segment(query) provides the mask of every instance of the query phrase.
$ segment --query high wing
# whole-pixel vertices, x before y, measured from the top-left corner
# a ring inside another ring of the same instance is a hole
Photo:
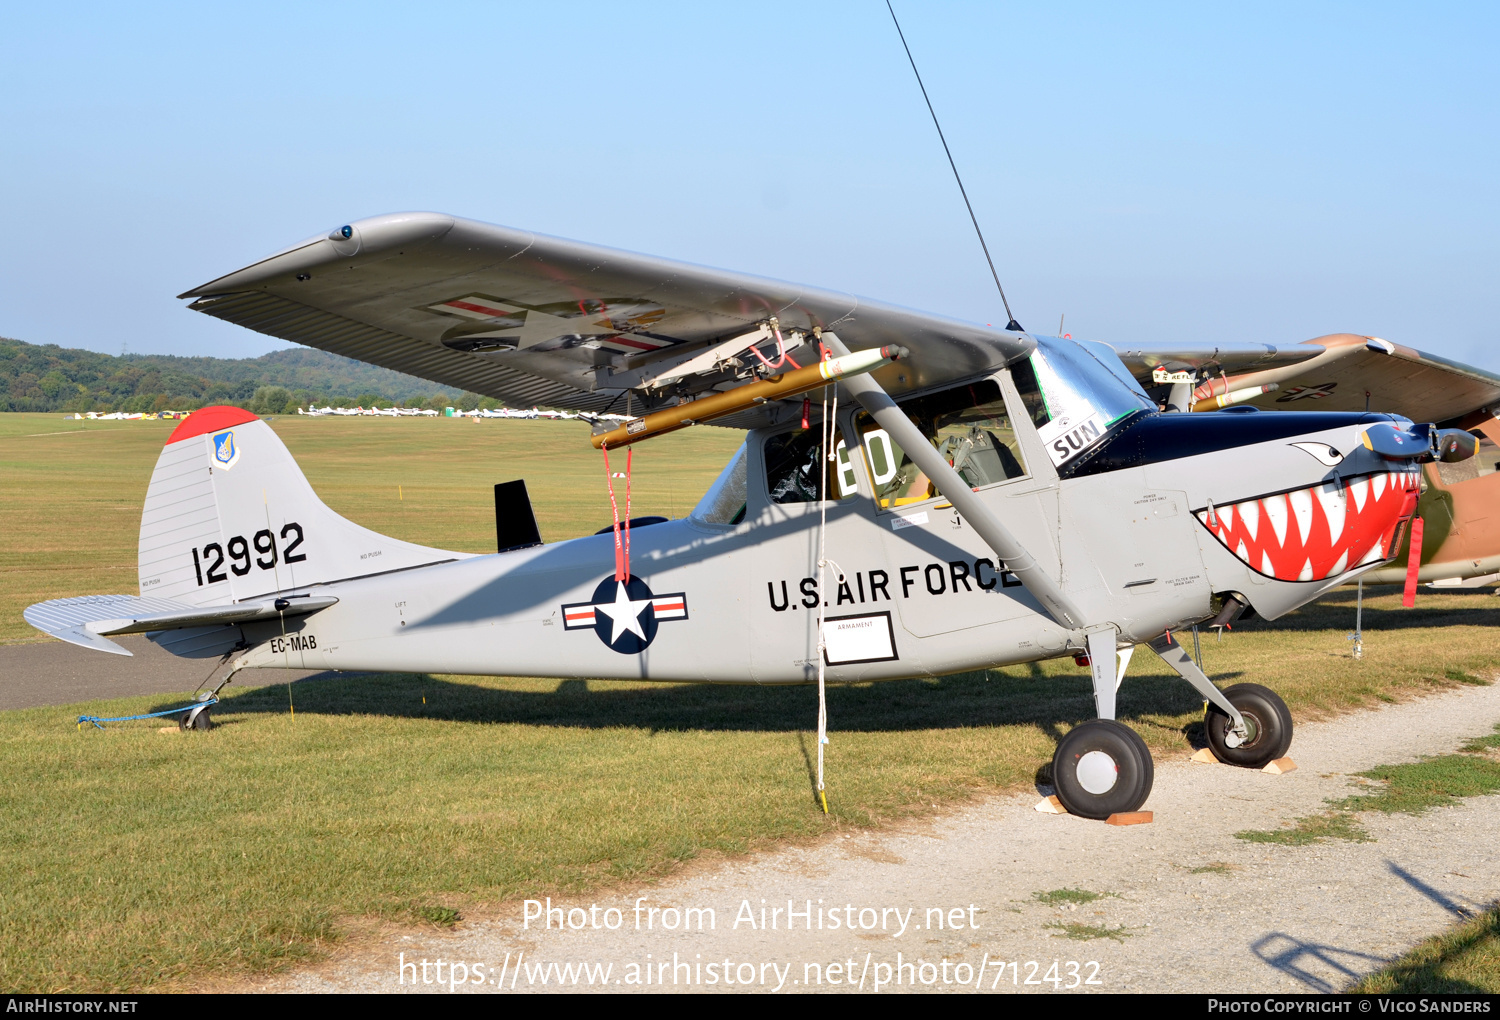
[[[1202,353],[1162,346],[1143,349],[1115,348],[1145,387],[1153,386],[1152,370],[1157,367],[1198,370],[1204,374],[1192,397],[1201,402],[1227,393],[1275,383],[1278,388],[1242,401],[1267,410],[1373,411],[1394,412],[1418,421],[1450,422],[1469,416],[1488,419],[1500,401],[1500,376],[1376,337],[1344,333],[1328,335],[1277,349],[1277,358],[1257,364],[1236,356],[1203,358]]]
[[[854,351],[896,344],[911,349],[912,359],[879,370],[877,378],[897,394],[975,376],[1028,354],[1034,343],[1026,336],[812,288],[429,213],[406,213],[361,220],[314,238],[185,293],[193,309],[265,333],[520,405],[542,404],[582,411],[636,413],[742,381],[752,352],[727,341],[748,336],[773,359],[778,355],[773,328],[790,344],[810,341],[815,330],[833,330]],[[765,405],[715,422],[749,428],[776,419],[776,410]],[[811,346],[789,353],[802,366],[818,357]],[[698,356],[690,374],[671,373]],[[700,363],[718,345],[709,366]]]
[[[1142,385],[1149,388],[1154,384],[1153,373],[1157,370],[1172,372],[1193,370],[1204,373],[1219,372],[1237,373],[1296,365],[1316,356],[1322,349],[1301,344],[1279,345],[1256,342],[1195,343],[1177,343],[1163,342],[1144,347],[1111,344],[1117,355]]]

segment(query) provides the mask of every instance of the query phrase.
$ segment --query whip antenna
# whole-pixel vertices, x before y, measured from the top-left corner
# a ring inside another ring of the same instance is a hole
[[[888,8],[932,118],[963,198],[1009,320],[1005,328],[1009,331],[1024,332],[1013,316],[990,254],[950,150],[931,102],[891,4],[891,0],[886,0]]]

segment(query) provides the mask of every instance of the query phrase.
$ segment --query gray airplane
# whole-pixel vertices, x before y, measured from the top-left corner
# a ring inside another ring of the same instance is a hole
[[[184,419],[165,445],[150,483],[140,530],[140,593],[55,600],[29,607],[25,619],[59,639],[126,655],[108,636],[141,632],[177,655],[228,658],[232,669],[277,667],[763,684],[847,683],[943,674],[1072,655],[1091,667],[1098,717],[1062,737],[1053,764],[1058,797],[1070,812],[1097,819],[1140,808],[1152,788],[1153,764],[1143,741],[1115,719],[1116,693],[1133,647],[1145,643],[1207,700],[1207,742],[1220,761],[1256,769],[1287,753],[1293,724],[1281,698],[1255,683],[1218,689],[1176,639],[1182,628],[1251,611],[1271,620],[1387,562],[1400,544],[1418,494],[1419,463],[1472,455],[1472,437],[1380,413],[1162,413],[1108,346],[980,326],[817,290],[432,214],[398,214],[347,224],[189,292],[193,308],[230,322],[521,405],[629,416],[624,424],[596,417],[594,445],[614,449],[702,421],[747,430],[744,443],[691,513],[681,520],[641,519],[569,542],[540,544],[523,485],[497,485],[498,552],[483,556],[426,548],[381,536],[338,516],[320,501],[271,427],[239,408],[208,407]],[[1250,344],[1215,348],[1227,371],[1294,363],[1317,352]],[[185,725],[208,727],[207,705],[187,714]]]

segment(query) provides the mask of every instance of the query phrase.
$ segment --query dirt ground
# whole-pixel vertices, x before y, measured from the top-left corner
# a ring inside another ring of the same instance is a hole
[[[1151,824],[1123,827],[1036,812],[1037,795],[997,797],[922,824],[874,833],[834,835],[818,843],[695,868],[652,887],[595,899],[553,900],[549,902],[508,904],[490,918],[466,919],[450,931],[391,930],[361,938],[322,966],[240,986],[265,991],[847,991],[1043,991],[1328,992],[1338,990],[1500,895],[1500,797],[1476,798],[1420,816],[1361,816],[1374,841],[1285,846],[1237,840],[1235,831],[1274,828],[1351,791],[1351,773],[1449,751],[1500,723],[1500,685],[1470,688],[1300,727],[1290,751],[1299,769],[1280,776],[1180,760],[1158,763]]]

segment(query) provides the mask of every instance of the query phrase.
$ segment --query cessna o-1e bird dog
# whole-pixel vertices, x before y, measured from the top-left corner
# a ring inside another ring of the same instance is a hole
[[[279,667],[768,684],[845,683],[935,675],[1071,655],[1090,663],[1098,716],[1062,738],[1053,764],[1058,796],[1069,811],[1095,819],[1140,807],[1150,792],[1154,767],[1143,741],[1116,719],[1116,695],[1131,648],[1144,642],[1208,701],[1207,740],[1220,761],[1257,768],[1286,753],[1293,727],[1282,699],[1254,683],[1218,689],[1172,636],[1177,629],[1249,609],[1272,619],[1388,561],[1417,500],[1419,463],[1471,455],[1473,437],[1381,413],[1162,413],[1108,346],[980,326],[822,291],[422,212],[349,223],[186,293],[194,309],[259,331],[517,403],[632,416],[623,427],[600,421],[593,440],[606,454],[659,433],[705,421],[748,430],[744,444],[686,519],[617,525],[596,536],[540,545],[523,488],[497,487],[500,552],[482,556],[421,547],[375,534],[336,515],[319,500],[270,426],[238,408],[208,407],[183,420],[164,447],[150,484],[140,532],[140,594],[53,600],[26,610],[31,624],[66,641],[121,653],[108,636],[142,632],[179,656],[233,656],[232,668]],[[1226,371],[1294,362],[1316,352],[1248,344],[1214,351]]]

